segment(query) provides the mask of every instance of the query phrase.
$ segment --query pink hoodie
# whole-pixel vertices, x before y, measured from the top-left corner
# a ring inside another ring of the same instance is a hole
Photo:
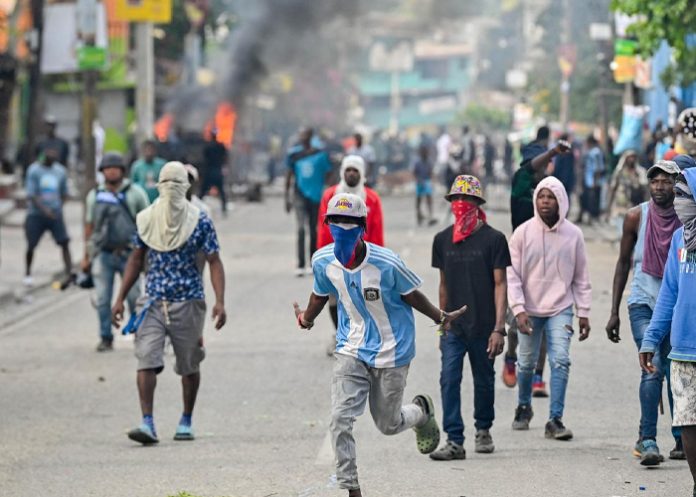
[[[540,182],[534,191],[534,217],[523,224],[513,233],[509,245],[512,263],[507,269],[508,291],[508,301],[515,316],[526,311],[530,316],[547,317],[556,315],[575,303],[578,317],[589,317],[591,298],[591,286],[589,278],[583,235],[579,228],[566,219],[569,207],[569,201],[562,183],[554,177],[547,177]],[[543,222],[536,209],[536,199],[540,190],[545,188],[551,190],[559,204],[559,222],[551,229]]]

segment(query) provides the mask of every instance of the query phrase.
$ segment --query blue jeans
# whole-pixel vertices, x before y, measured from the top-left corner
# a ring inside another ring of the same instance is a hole
[[[641,417],[639,431],[639,438],[655,438],[657,433],[658,408],[662,393],[663,380],[666,376],[668,385],[667,389],[670,412],[673,413],[673,400],[670,385],[670,376],[669,372],[670,362],[668,355],[671,349],[669,335],[667,335],[661,344],[659,349],[651,361],[656,369],[655,373],[649,374],[641,370],[641,380],[639,390],[639,396],[641,411]],[[641,346],[644,334],[650,323],[653,311],[648,305],[642,304],[630,305],[628,309],[631,328],[634,340],[639,350]],[[677,427],[672,427],[672,433],[676,441],[681,438],[681,430]]]
[[[97,300],[96,306],[98,314],[101,340],[112,342],[113,340],[111,314],[114,281],[116,273],[120,274],[122,278],[128,257],[128,253],[117,255],[109,252],[101,251],[95,258],[93,262],[92,274],[94,281]],[[136,281],[127,297],[128,306],[131,313],[135,312],[135,304],[140,292],[139,283]]]
[[[550,419],[563,417],[565,398],[569,374],[570,362],[569,351],[572,335],[564,326],[572,324],[573,313],[571,306],[558,314],[550,317],[538,317],[530,316],[533,331],[531,335],[518,333],[519,342],[518,361],[519,368],[518,375],[518,405],[531,405],[532,397],[532,379],[540,351],[542,336],[546,335],[548,359],[551,371],[550,376]]]
[[[471,338],[458,336],[452,331],[440,338],[440,345],[442,366],[440,378],[441,393],[443,408],[443,428],[448,436],[448,440],[460,445],[464,444],[464,425],[461,413],[461,386],[464,356],[468,353],[474,382],[474,410],[475,426],[477,430],[490,429],[494,419],[494,390],[495,380],[494,361],[487,357],[488,337],[484,336]]]

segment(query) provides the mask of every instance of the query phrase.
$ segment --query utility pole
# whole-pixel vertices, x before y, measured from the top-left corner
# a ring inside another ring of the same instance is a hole
[[[609,13],[607,22],[590,23],[590,38],[597,43],[597,53],[596,57],[598,65],[599,89],[592,93],[598,97],[602,133],[601,142],[602,150],[608,151],[608,126],[609,128],[607,98],[610,92],[609,87],[610,80],[609,75],[609,66],[608,62],[612,48],[612,28],[613,14]]]
[[[570,74],[567,72],[562,70],[562,79],[560,87],[560,112],[559,119],[563,128],[566,128],[569,120],[569,110]],[[569,0],[563,0],[562,5],[561,41],[564,47],[568,47],[570,40],[570,29],[571,31],[570,15]]]
[[[136,34],[136,113],[137,129],[136,136],[138,144],[152,137],[154,121],[154,53],[153,26],[152,22],[140,22],[135,24]]]
[[[390,108],[390,115],[389,128],[390,132],[393,136],[397,136],[399,131],[399,125],[401,105],[400,81],[400,74],[398,70],[393,70],[391,73]]]
[[[26,155],[25,159],[28,163],[22,165],[26,167],[33,161],[36,141],[37,139],[38,113],[40,109],[41,69],[41,60],[44,16],[43,12],[44,6],[44,0],[31,0],[30,7],[31,11],[33,28],[30,34],[29,46],[31,50],[31,62],[29,67],[28,82],[28,104],[25,127],[26,133]]]
[[[96,152],[93,131],[93,124],[97,116],[96,87],[98,73],[95,68],[88,65],[83,68],[82,75],[83,88],[81,105],[82,109],[81,132],[81,156],[84,169],[84,173],[81,191],[84,200],[88,193],[96,185],[96,166],[95,162]],[[78,37],[82,42],[81,50],[89,55],[89,50],[94,48],[96,44],[96,28],[97,6],[96,0],[78,0],[76,5],[78,13]]]

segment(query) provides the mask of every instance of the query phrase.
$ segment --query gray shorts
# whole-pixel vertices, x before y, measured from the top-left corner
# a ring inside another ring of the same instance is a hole
[[[167,302],[157,301],[150,306],[135,336],[135,354],[138,360],[138,370],[154,369],[158,373],[162,371],[164,366],[165,335],[169,336],[176,357],[175,372],[183,377],[199,372],[200,362],[205,358],[205,351],[202,340],[206,309],[205,300],[192,300],[181,302]],[[137,308],[139,313],[149,297],[141,297],[138,301]]]
[[[671,382],[671,386],[674,403],[673,424],[675,427],[696,425],[696,363],[672,360],[670,366]]]

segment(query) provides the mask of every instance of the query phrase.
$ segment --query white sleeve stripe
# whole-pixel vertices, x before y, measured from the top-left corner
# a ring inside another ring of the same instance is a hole
[[[318,262],[320,260],[328,259],[333,257],[333,254],[329,255],[325,255],[317,257],[316,254],[312,259],[312,266]]]
[[[419,289],[421,286],[421,284],[419,284],[415,286],[403,293],[400,294],[403,296],[408,295]]]
[[[394,254],[385,252],[386,253],[376,253],[372,254],[387,261],[391,261],[392,263],[405,269],[408,269],[400,258]]]
[[[389,257],[380,255],[372,254],[376,259],[381,261],[386,262],[398,269],[402,274],[415,283],[420,281],[419,277],[405,266],[402,261],[393,257]]]
[[[400,273],[410,283],[414,285],[420,285],[422,282],[420,278],[414,273],[410,271],[402,266],[395,264],[387,260],[384,260],[378,257],[375,258],[379,261],[385,262],[390,265]]]
[[[312,258],[325,256],[328,255],[333,255],[333,249],[329,250],[328,251],[328,247],[323,247],[325,248],[320,249],[314,253]]]
[[[397,264],[394,260],[390,260],[374,254],[372,255],[376,260],[387,263],[399,271],[404,277],[408,281],[414,285],[419,286],[422,284],[422,280],[414,273],[406,268],[403,264]]]
[[[323,247],[315,252],[315,256],[317,254],[329,253],[333,253],[333,250],[332,245],[334,244],[332,244],[324,247]]]

